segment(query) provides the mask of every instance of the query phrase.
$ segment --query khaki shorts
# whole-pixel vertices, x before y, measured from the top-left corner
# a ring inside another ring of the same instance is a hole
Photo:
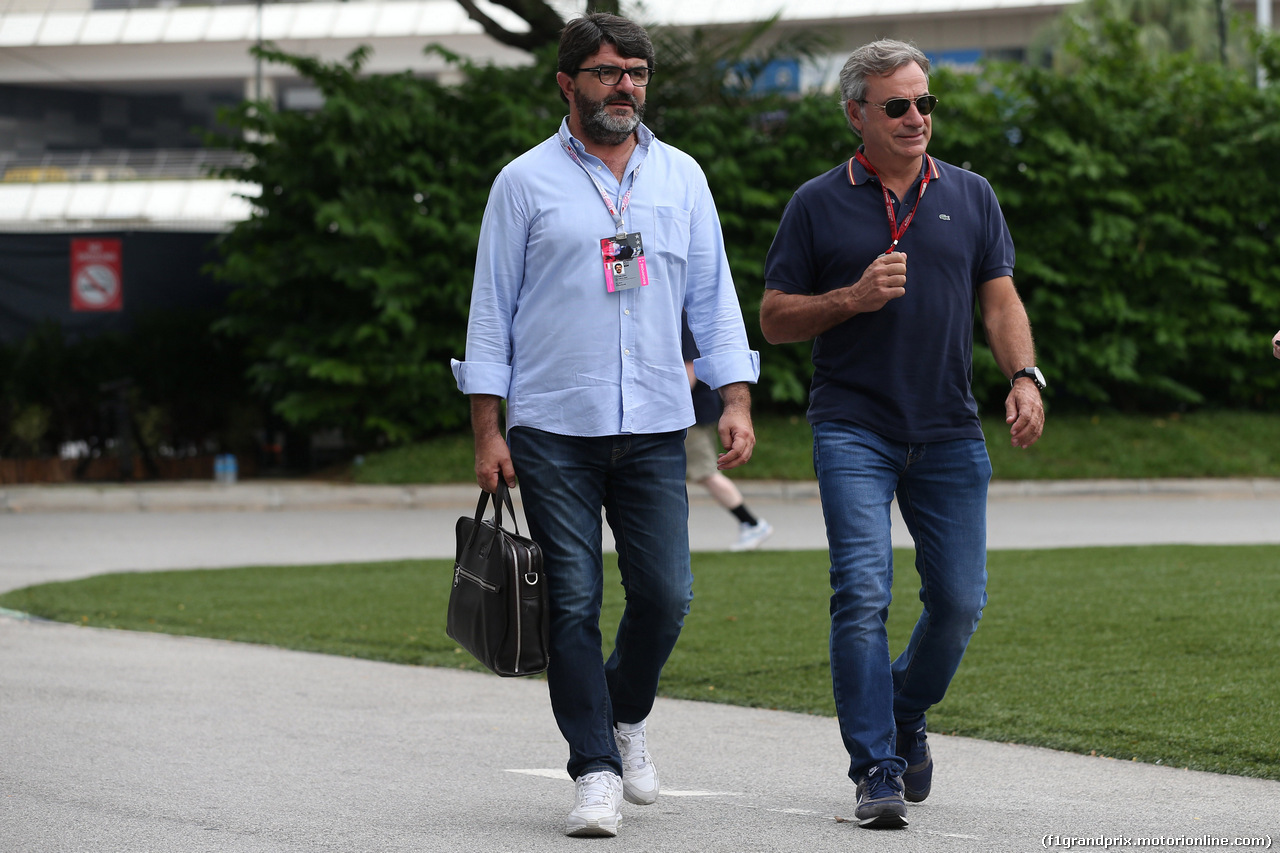
[[[719,436],[716,429],[709,425],[695,425],[688,428],[685,444],[687,458],[686,479],[691,482],[699,482],[717,473],[718,456],[716,445]]]

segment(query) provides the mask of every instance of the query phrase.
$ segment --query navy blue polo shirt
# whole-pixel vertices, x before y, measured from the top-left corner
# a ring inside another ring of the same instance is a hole
[[[880,311],[858,314],[816,337],[811,354],[814,366],[808,422],[849,421],[893,440],[916,443],[983,437],[971,388],[974,314],[977,285],[1013,273],[1015,248],[993,190],[983,177],[926,156],[921,167],[931,169],[930,181],[898,249],[907,255],[906,295],[888,302]],[[853,159],[803,184],[788,203],[766,260],[765,287],[793,294],[821,294],[857,281],[868,266],[893,242],[880,181]],[[896,208],[899,228],[917,202],[920,179]]]

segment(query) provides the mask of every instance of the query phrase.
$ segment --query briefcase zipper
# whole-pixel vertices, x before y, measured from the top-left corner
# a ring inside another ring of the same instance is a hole
[[[491,583],[464,569],[459,565],[455,563],[455,573],[454,586],[457,586],[460,578],[465,578],[471,582],[490,592],[494,592],[498,591],[498,587]]]
[[[511,542],[506,542],[512,557],[511,561],[513,569],[515,583],[516,603],[515,611],[516,619],[516,653],[513,673],[519,674],[522,657],[522,602],[519,584],[520,570],[519,563],[522,555]]]
[[[511,547],[514,586],[518,593],[516,612],[517,644],[517,660],[514,672],[519,673],[519,662],[522,658],[522,643],[523,635],[522,624],[523,602],[523,593],[521,589],[521,580],[531,586],[537,583],[539,579],[537,572],[533,570],[531,554],[524,550],[515,548],[513,544],[508,543]]]

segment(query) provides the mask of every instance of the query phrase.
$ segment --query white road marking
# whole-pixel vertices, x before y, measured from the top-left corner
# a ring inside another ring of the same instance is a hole
[[[742,796],[741,792],[693,790],[679,790],[661,789],[661,795],[672,797],[704,797],[727,796]],[[507,769],[506,772],[514,773],[544,778],[566,781],[571,781],[566,771],[557,769],[532,768],[534,769]]]

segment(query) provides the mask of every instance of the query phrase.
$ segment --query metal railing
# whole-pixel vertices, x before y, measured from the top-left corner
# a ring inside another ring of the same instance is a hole
[[[171,7],[178,6],[204,6],[257,5],[261,2],[274,5],[283,2],[307,2],[307,0],[93,0],[93,9],[98,10],[118,10],[122,9]]]
[[[23,155],[0,151],[0,182],[11,183],[79,182],[141,180],[190,180],[210,177],[217,169],[247,164],[248,156],[239,152],[225,149],[121,149],[117,150],[90,150],[75,152],[51,152],[39,155]]]

